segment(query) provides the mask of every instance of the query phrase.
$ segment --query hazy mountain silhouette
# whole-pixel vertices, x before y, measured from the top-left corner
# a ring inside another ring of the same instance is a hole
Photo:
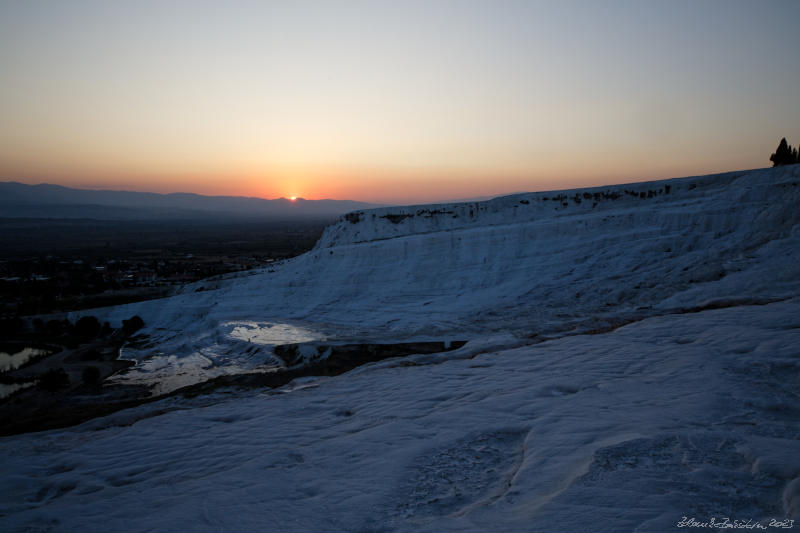
[[[176,219],[205,218],[323,218],[334,217],[354,210],[372,208],[378,205],[348,200],[307,200],[299,198],[294,201],[284,198],[270,200],[258,198],[231,196],[208,196],[191,193],[162,194],[143,192],[75,189],[51,184],[29,185],[11,181],[0,182],[0,217],[19,218],[85,218],[107,220]]]

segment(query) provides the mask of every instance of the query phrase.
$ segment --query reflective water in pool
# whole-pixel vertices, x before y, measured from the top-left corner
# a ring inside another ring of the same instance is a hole
[[[50,351],[42,349],[29,347],[25,347],[17,350],[6,348],[9,351],[0,351],[0,371],[6,371],[18,368],[33,358],[51,353]]]
[[[299,343],[326,339],[321,333],[310,328],[279,322],[241,320],[224,322],[217,329],[218,334],[212,334],[198,341],[191,352],[180,354],[160,352],[150,353],[131,353],[123,348],[121,358],[137,361],[137,365],[112,378],[111,382],[149,386],[153,395],[163,394],[184,386],[202,382],[221,375],[251,372],[268,372],[277,370],[284,366],[283,361],[273,354],[272,348],[277,345]]]
[[[24,388],[34,385],[35,384],[34,380],[29,382],[22,383],[6,384],[0,383],[0,398],[5,398],[9,396],[15,392]]]
[[[227,336],[240,340],[257,344],[277,345],[298,343],[316,340],[324,340],[324,336],[320,333],[306,328],[284,323],[244,321],[233,321],[222,324],[223,331],[227,330]]]

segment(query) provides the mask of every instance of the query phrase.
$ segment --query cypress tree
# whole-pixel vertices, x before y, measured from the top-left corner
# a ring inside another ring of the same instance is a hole
[[[770,161],[773,161],[773,166],[788,165],[800,162],[800,158],[798,156],[798,150],[788,145],[786,138],[782,138],[776,151],[770,157]]]

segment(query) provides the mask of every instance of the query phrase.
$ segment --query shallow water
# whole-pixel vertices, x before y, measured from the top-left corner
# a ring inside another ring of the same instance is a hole
[[[292,344],[326,339],[322,334],[311,329],[284,323],[253,321],[229,321],[220,325],[219,330],[222,336],[204,346],[202,342],[193,351],[179,355],[172,353],[154,353],[142,358],[126,354],[124,348],[120,358],[137,361],[135,366],[112,378],[111,382],[152,386],[151,395],[163,394],[188,385],[199,383],[218,376],[258,371],[265,372],[275,371],[284,366],[282,360],[273,354],[272,347],[285,344]]]
[[[51,352],[47,350],[29,347],[26,347],[21,350],[11,353],[3,351],[0,351],[0,371],[6,371],[18,368],[33,358],[51,353]]]
[[[325,339],[321,333],[309,329],[284,323],[244,321],[232,321],[221,324],[228,337],[257,344],[273,345],[291,344]]]
[[[22,383],[6,384],[0,383],[0,398],[5,398],[9,396],[15,392],[21,389],[34,385],[36,383],[33,381],[30,382]]]

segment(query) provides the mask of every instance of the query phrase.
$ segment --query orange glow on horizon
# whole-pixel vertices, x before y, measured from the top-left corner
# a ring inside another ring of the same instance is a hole
[[[641,2],[634,9],[608,8],[592,2],[518,2],[494,6],[489,3],[423,2],[414,10],[392,2],[317,2],[311,18],[302,2],[235,2],[240,8],[200,2],[188,13],[176,3],[87,1],[79,2],[0,2],[0,50],[14,53],[0,53],[0,180],[81,188],[291,199],[345,199],[382,204],[416,204],[695,175],[767,166],[781,136],[794,145],[800,138],[800,106],[795,105],[800,76],[793,53],[800,3],[737,3],[719,10],[715,3]],[[713,29],[684,22],[714,16],[726,21]]]
[[[422,204],[525,192],[565,189],[705,174],[756,167],[748,162],[730,158],[723,164],[708,164],[699,157],[685,158],[679,163],[658,165],[646,164],[645,155],[631,153],[627,161],[617,161],[611,155],[595,154],[583,161],[566,161],[559,157],[542,158],[528,168],[480,168],[434,167],[400,168],[394,167],[312,168],[220,173],[216,172],[196,172],[164,173],[104,172],[89,168],[70,169],[67,173],[45,168],[35,172],[0,166],[0,180],[19,181],[30,184],[49,183],[78,188],[139,191],[165,194],[178,192],[217,196],[242,196],[268,199],[285,198],[294,201],[301,197],[310,200],[353,200],[379,204]]]

